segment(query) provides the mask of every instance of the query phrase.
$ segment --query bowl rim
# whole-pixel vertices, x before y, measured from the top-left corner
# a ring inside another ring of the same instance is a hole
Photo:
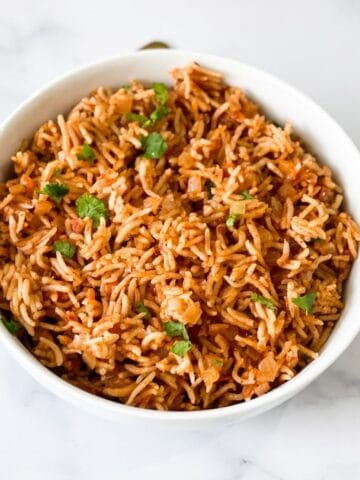
[[[0,321],[0,340],[7,349],[23,367],[30,374],[43,386],[59,396],[63,399],[92,410],[106,412],[113,417],[120,416],[136,417],[142,420],[154,420],[162,422],[189,420],[199,422],[212,419],[238,416],[248,417],[257,412],[263,412],[289,398],[304,388],[328,368],[345,350],[360,331],[360,324],[353,323],[347,326],[347,330],[342,333],[342,341],[333,343],[330,350],[326,350],[290,380],[259,397],[243,402],[228,406],[203,410],[185,411],[163,411],[147,409],[124,404],[89,393],[67,382],[40,363],[22,344],[7,331],[4,325]],[[332,117],[311,98],[279,78],[259,68],[228,57],[193,51],[173,49],[149,49],[110,57],[86,64],[73,69],[57,77],[36,90],[33,94],[27,97],[0,125],[0,136],[5,131],[7,126],[21,117],[22,112],[36,100],[72,78],[94,70],[100,70],[114,63],[120,62],[133,57],[140,60],[144,57],[163,58],[173,55],[175,64],[177,56],[191,57],[204,63],[208,62],[219,65],[220,72],[225,63],[230,71],[235,71],[240,67],[262,77],[270,84],[276,85],[303,103],[308,110],[314,110],[335,128],[347,146],[360,161],[360,152],[348,135]]]

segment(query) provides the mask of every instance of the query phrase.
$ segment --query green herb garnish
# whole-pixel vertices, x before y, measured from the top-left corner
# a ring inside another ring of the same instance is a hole
[[[317,237],[313,239],[313,242],[316,243],[320,243],[324,241],[325,240],[319,237]]]
[[[250,200],[254,198],[251,194],[249,194],[248,190],[243,190],[243,191],[239,193],[242,195],[245,200]]]
[[[127,121],[136,122],[140,124],[142,126],[143,126],[150,121],[149,120],[146,116],[139,114],[131,112],[130,112],[126,114]]]
[[[221,360],[214,358],[216,359],[212,359],[212,363],[214,366],[218,366],[219,367],[223,365],[223,362]]]
[[[45,185],[43,189],[38,193],[40,193],[48,195],[52,200],[59,204],[64,196],[69,192],[69,188],[65,185],[58,183],[50,183]]]
[[[312,314],[313,305],[314,305],[317,294],[315,292],[311,292],[311,293],[305,295],[297,298],[293,298],[292,301],[293,303],[308,314]]]
[[[187,352],[191,349],[191,342],[189,341],[184,340],[180,340],[175,342],[171,348],[170,351],[176,355],[177,355],[183,358]]]
[[[127,120],[136,122],[140,125],[144,127],[148,127],[155,124],[158,121],[164,118],[168,113],[168,109],[166,106],[162,105],[161,106],[157,108],[150,114],[150,118],[147,118],[146,116],[139,114],[131,112],[126,115]]]
[[[152,85],[156,97],[160,105],[150,115],[150,119],[145,116],[131,112],[127,114],[127,119],[130,121],[134,121],[138,122],[141,126],[146,127],[153,125],[158,121],[164,118],[168,113],[168,109],[165,105],[168,98],[168,91],[166,87],[163,83],[157,83],[155,81]],[[157,155],[155,156],[150,156],[147,158],[160,158],[165,153],[167,146],[165,141],[161,138],[163,145],[160,149],[161,152],[164,147],[166,149],[161,153],[149,153],[149,155]],[[161,137],[158,133],[157,135]],[[155,146],[155,151],[157,148]]]
[[[188,333],[184,324],[180,322],[168,321],[163,324],[164,329],[167,334],[171,337],[182,336],[183,340],[176,341],[171,348],[170,351],[178,356],[183,357],[191,348],[191,344]]]
[[[131,87],[131,85],[130,84],[126,84],[121,87],[126,91],[128,91]]]
[[[206,180],[205,185],[208,197],[210,200],[213,197],[212,190],[213,187],[215,187],[215,185],[210,179]]]
[[[106,205],[103,201],[92,195],[88,194],[84,194],[76,200],[76,206],[77,212],[80,218],[84,218],[86,217],[91,218],[96,228],[100,223],[100,218],[108,218],[108,211]]]
[[[159,133],[153,132],[147,136],[142,138],[142,146],[144,150],[144,157],[152,159],[159,159],[163,156],[166,151],[168,147],[167,143],[165,141]]]
[[[9,332],[14,335],[15,334],[22,328],[20,324],[12,318],[7,318],[3,312],[1,310],[0,312],[0,320],[4,325]]]
[[[144,317],[143,318],[147,320],[150,320],[152,317],[152,315],[149,309],[142,303],[138,303],[135,305],[135,309],[137,313],[145,313]]]
[[[55,178],[56,177],[59,177],[62,173],[62,169],[58,168],[57,168],[54,173]]]
[[[185,340],[189,340],[189,336],[185,326],[184,324],[180,322],[168,321],[163,324],[164,329],[167,334],[171,337],[182,336]]]
[[[152,88],[154,91],[157,99],[161,105],[165,104],[168,99],[168,90],[164,83],[159,83],[155,82],[153,83],[152,84]]]
[[[53,250],[56,252],[60,252],[62,256],[67,258],[71,258],[75,255],[76,248],[74,244],[68,241],[55,241],[53,245]]]
[[[88,143],[84,143],[82,147],[81,152],[77,154],[77,158],[80,160],[84,160],[88,162],[89,164],[93,164],[96,157],[95,153],[93,149]]]
[[[271,309],[275,309],[277,308],[273,301],[272,300],[265,297],[256,293],[253,293],[251,296],[251,300],[255,302],[259,303],[267,308]]]
[[[155,109],[150,115],[150,121],[154,124],[158,121],[162,120],[169,112],[168,108],[164,105],[161,105],[161,106]]]
[[[238,217],[239,216],[235,213],[231,213],[233,214],[230,214],[226,221],[226,225],[228,228],[232,228],[234,227]]]

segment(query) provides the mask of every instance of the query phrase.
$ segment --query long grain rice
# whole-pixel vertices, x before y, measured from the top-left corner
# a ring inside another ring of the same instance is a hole
[[[265,118],[239,88],[226,86],[221,75],[194,64],[172,72],[174,86],[169,90],[168,115],[153,127],[145,128],[125,116],[130,111],[147,116],[159,105],[153,90],[134,80],[129,89],[112,90],[101,87],[82,100],[66,115],[42,124],[27,147],[17,152],[12,159],[16,176],[0,186],[0,266],[1,308],[8,310],[23,327],[18,336],[42,363],[66,380],[90,392],[130,405],[161,410],[191,410],[226,406],[261,395],[294,377],[306,364],[316,358],[342,312],[344,284],[357,253],[360,229],[341,207],[343,194],[327,167],[322,166],[293,136],[290,123],[281,128]],[[105,201],[110,215],[97,229],[89,218],[79,219],[74,201],[87,192]],[[189,334],[192,348],[182,357],[170,352],[176,340],[163,331],[166,321],[183,322]],[[169,147],[159,161],[142,157],[141,140],[151,130],[159,131]],[[65,184],[70,189],[59,206],[39,191],[50,181]],[[72,260],[52,251],[55,240],[68,240],[77,247]],[[300,309],[292,300],[315,291],[316,299],[312,313]],[[90,143],[97,157],[92,165],[76,157],[85,142]],[[271,301],[274,309],[253,300],[255,293]],[[232,212],[238,215],[235,226],[229,228],[225,223]],[[140,301],[151,313],[151,317],[135,308]]]

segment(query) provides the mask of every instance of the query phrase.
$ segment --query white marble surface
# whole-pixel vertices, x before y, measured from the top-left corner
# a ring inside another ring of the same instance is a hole
[[[56,398],[30,378],[4,351],[0,349],[0,480],[136,480],[140,479],[203,480],[351,480],[360,478],[360,339],[359,337],[337,363],[300,395],[276,409],[242,424],[199,433],[173,432],[121,427],[83,413]],[[261,67],[281,77],[310,95],[331,113],[360,147],[360,4],[357,0],[279,1],[183,0],[179,2],[152,0],[104,1],[100,2],[64,0],[58,1],[0,0],[0,121],[4,119],[25,97],[49,80],[72,68],[101,58],[130,51],[153,39],[166,40],[173,46],[231,56]]]

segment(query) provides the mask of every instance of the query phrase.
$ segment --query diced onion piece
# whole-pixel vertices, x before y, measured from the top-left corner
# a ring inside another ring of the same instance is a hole
[[[133,103],[133,99],[131,95],[127,94],[117,94],[112,102],[116,105],[115,106],[117,112],[123,114],[131,112]]]
[[[279,365],[271,354],[263,358],[259,364],[259,371],[261,378],[262,382],[263,381],[273,382],[275,379],[277,375],[279,370]]]
[[[195,175],[190,177],[189,176],[188,185],[188,192],[191,193],[200,193],[202,190],[201,176]]]
[[[184,312],[183,313],[183,320],[184,324],[188,324],[192,325],[196,324],[199,320],[201,316],[201,310],[200,306],[198,302],[191,302]]]

